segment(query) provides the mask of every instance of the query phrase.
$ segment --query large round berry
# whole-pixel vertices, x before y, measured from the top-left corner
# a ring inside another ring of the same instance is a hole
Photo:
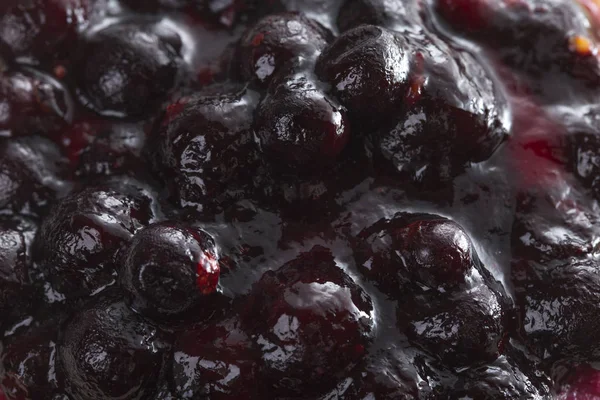
[[[0,389],[3,390],[8,400],[45,399],[59,398],[59,394],[62,390],[63,380],[57,367],[57,359],[58,325],[47,322],[44,326],[30,328],[23,334],[6,345],[0,358],[2,373],[0,380]]]
[[[93,0],[5,0],[0,5],[0,48],[4,45],[14,56],[31,61],[35,61],[39,58],[54,56],[58,53],[65,54],[65,48],[59,45],[75,40],[79,29],[87,25],[89,12]]]
[[[240,399],[254,400],[264,398],[259,395],[263,382],[257,370],[260,354],[248,335],[241,326],[239,316],[235,316],[184,331],[178,335],[173,348],[171,379],[175,394],[184,399],[193,398],[208,398],[217,400]]]
[[[253,114],[257,100],[257,94],[235,85],[216,85],[194,95],[168,107],[161,126],[150,138],[148,147],[156,164],[156,168],[166,182],[173,196],[182,207],[193,207],[201,211],[207,208],[217,207],[229,199],[237,197],[251,181],[256,168],[251,129]]]
[[[258,106],[255,121],[255,136],[262,152],[280,166],[299,174],[308,173],[321,170],[335,162],[337,156],[341,153],[349,139],[350,128],[345,109],[320,89],[311,76],[298,73],[274,82],[267,95]]]
[[[98,132],[91,143],[82,150],[79,156],[79,163],[77,171],[78,176],[84,178],[95,178],[101,176],[107,176],[123,174],[131,175],[142,174],[148,168],[142,159],[142,150],[144,146],[146,137],[143,127],[138,124],[111,124]]]
[[[325,248],[317,246],[310,251],[302,254],[275,271],[267,272],[254,286],[246,302],[245,324],[262,352],[262,374],[273,392],[283,395],[308,395],[326,391],[364,356],[373,325],[372,314],[373,308],[369,297],[346,273],[337,266],[331,252]]]
[[[217,248],[211,236],[201,229],[177,223],[162,223],[149,226],[136,234],[123,255],[120,276],[121,284],[132,297],[132,307],[136,310],[148,315],[167,316],[181,314],[216,292],[219,279],[220,269]]]
[[[181,42],[179,35],[168,28],[150,23],[124,23],[110,26],[90,36],[87,41],[80,46],[77,56],[76,78],[85,102],[90,108],[104,115],[135,118],[151,114],[164,99],[175,83],[179,71]]]
[[[493,359],[499,351],[500,342],[504,333],[504,316],[507,306],[503,290],[482,266],[469,238],[459,225],[442,217],[426,214],[415,214],[399,213],[390,220],[381,220],[362,232],[357,239],[356,260],[360,270],[391,298],[398,300],[398,326],[412,341],[451,365],[469,365],[485,360]]]
[[[55,290],[67,296],[87,295],[114,281],[116,276],[116,254],[122,245],[126,244],[139,229],[155,221],[157,217],[157,205],[153,194],[142,184],[131,179],[120,178],[88,187],[70,194],[55,205],[44,219],[36,238],[33,255],[42,278],[50,282]]]
[[[408,41],[411,62],[410,85],[405,97],[403,110],[395,121],[395,127],[383,129],[380,133],[372,135],[374,158],[395,173],[406,179],[419,183],[446,181],[458,174],[470,163],[483,161],[489,158],[507,136],[511,124],[506,100],[487,70],[470,54],[453,50],[437,38],[422,36]]]
[[[163,375],[163,363],[169,348],[164,335],[156,328],[150,325],[128,308],[120,298],[120,293],[112,291],[103,294],[74,315],[66,325],[62,333],[57,352],[61,370],[64,375],[67,392],[76,400],[92,399],[101,400],[121,399],[125,400],[146,399],[155,393],[160,379]]]
[[[238,51],[241,71],[245,78],[254,80],[263,85],[267,84],[271,79],[286,63],[299,58],[314,58],[327,44],[330,34],[327,30],[316,22],[299,13],[283,13],[270,15],[259,21],[246,32],[240,40]]]
[[[66,165],[57,148],[54,144],[40,137],[25,137],[17,139],[3,139],[0,143],[0,210],[18,212],[29,214],[39,214],[44,212],[59,194],[67,188],[64,180],[66,173],[65,169]]]
[[[72,103],[70,97],[62,86],[45,75],[29,70],[17,71],[9,70],[0,73],[0,108],[1,112],[0,125],[0,136],[13,136],[35,134],[46,136],[55,135],[65,128],[71,116],[72,110]]]
[[[353,118],[362,118],[367,119],[369,124],[373,122],[377,124],[382,123],[381,118],[388,118],[390,113],[398,110],[401,102],[407,91],[410,63],[410,56],[409,49],[402,37],[387,29],[370,25],[365,25],[349,31],[337,38],[330,46],[325,49],[319,58],[316,67],[317,75],[323,80],[331,85],[332,92],[350,111]]]

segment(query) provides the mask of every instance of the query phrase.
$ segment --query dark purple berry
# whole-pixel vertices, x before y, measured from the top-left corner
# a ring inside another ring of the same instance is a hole
[[[371,123],[381,124],[381,118],[388,118],[391,113],[398,112],[400,104],[406,94],[408,84],[410,64],[410,50],[402,37],[387,29],[370,25],[365,25],[344,33],[323,51],[316,64],[316,72],[320,79],[330,84],[332,93],[348,108],[353,119],[366,119]]]
[[[341,153],[349,139],[350,127],[346,115],[346,110],[319,88],[309,75],[296,74],[281,80],[284,82],[274,82],[267,95],[258,106],[255,121],[255,136],[261,151],[278,165],[300,175],[322,170],[335,163],[337,156]]]
[[[262,383],[262,379],[258,372],[258,363],[260,355],[248,334],[243,330],[238,315],[216,322],[212,322],[207,325],[194,327],[179,334],[173,348],[171,378],[175,393],[181,398],[208,398],[218,400],[241,399],[251,400],[264,398],[259,395]]]
[[[178,34],[165,27],[150,23],[140,24],[124,23],[110,26],[92,35],[80,47],[77,57],[76,78],[85,103],[92,109],[103,115],[111,116],[139,118],[151,114],[164,100],[176,82],[180,63],[181,40]]]
[[[46,211],[55,198],[67,188],[64,179],[66,175],[66,161],[61,157],[57,147],[52,143],[40,137],[25,137],[17,139],[3,139],[0,143],[0,210],[37,215]]]
[[[438,39],[424,36],[407,41],[411,61],[410,84],[404,100],[403,110],[395,121],[395,127],[382,129],[380,133],[371,136],[374,158],[393,173],[414,182],[435,185],[448,180],[462,172],[465,167],[471,163],[487,160],[507,136],[511,125],[506,100],[489,73],[474,57],[465,52],[459,52],[449,48]]]
[[[362,25],[375,25],[396,30],[401,30],[405,28],[409,28],[418,23],[417,2],[412,0],[408,1],[384,0],[346,0],[340,8],[337,18],[337,25],[341,32],[344,32]]]
[[[6,47],[10,52],[12,56],[32,62],[40,58],[44,58],[65,52],[61,46],[78,38],[78,30],[86,27],[93,0],[4,0],[0,6],[0,46]]]
[[[48,136],[53,138],[65,128],[71,117],[72,105],[70,97],[62,86],[50,78],[40,73],[29,70],[17,71],[8,71],[0,72],[0,136],[13,136],[37,134],[43,136]]]
[[[346,273],[337,266],[330,250],[317,246],[309,252],[304,253],[275,271],[267,272],[253,287],[246,302],[246,312],[243,316],[245,325],[262,353],[261,373],[273,392],[283,395],[306,395],[323,392],[335,385],[335,380],[344,376],[365,354],[373,324],[372,316],[373,308],[369,297]]]
[[[251,129],[253,114],[257,100],[257,94],[246,89],[233,85],[216,85],[168,107],[161,126],[149,139],[149,148],[158,170],[170,189],[172,195],[182,207],[193,207],[200,211],[219,206],[223,203],[244,193],[244,187],[252,180],[255,170],[256,159]]]
[[[270,15],[260,20],[243,35],[239,42],[238,55],[242,74],[246,79],[255,81],[261,85],[266,85],[277,72],[281,70],[283,66],[294,60],[301,58],[308,59],[315,58],[319,53],[326,46],[331,34],[319,24],[300,13],[283,13]]]
[[[135,175],[144,173],[147,167],[142,160],[142,150],[144,146],[146,137],[143,127],[137,124],[113,124],[101,130],[87,147],[83,149],[79,157],[79,163],[77,171],[77,175],[83,178],[93,178],[101,176],[107,176],[123,174],[131,175]]]
[[[212,294],[216,293],[220,271],[218,251],[211,236],[200,228],[174,223],[161,223],[147,227],[136,234],[123,254],[120,280],[122,285],[132,298],[132,308],[149,316],[166,316],[179,315],[187,311],[192,307],[209,299]]]
[[[74,315],[66,325],[62,334],[57,353],[61,369],[64,374],[67,392],[75,399],[80,400],[86,399],[107,400],[119,399],[128,400],[150,398],[156,392],[163,373],[163,366],[169,346],[165,340],[165,335],[129,309],[120,298],[120,294],[114,291],[100,296]]]
[[[130,240],[137,231],[156,220],[158,211],[156,201],[153,194],[147,187],[132,179],[120,178],[116,180],[108,181],[75,192],[59,201],[45,218],[37,235],[33,254],[37,267],[43,278],[49,281],[55,290],[69,297],[88,295],[114,282],[116,275],[116,259],[117,251]]]

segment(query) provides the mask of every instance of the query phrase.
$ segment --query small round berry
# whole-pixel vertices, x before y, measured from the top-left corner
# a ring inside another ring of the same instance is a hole
[[[348,108],[353,118],[366,118],[371,123],[381,124],[381,118],[386,118],[392,113],[400,109],[400,103],[407,90],[410,65],[410,60],[407,47],[404,43],[402,37],[387,29],[370,25],[364,25],[344,33],[323,51],[317,62],[315,70],[319,78],[331,85],[333,94]]]
[[[162,223],[149,226],[137,233],[124,253],[120,275],[121,284],[132,298],[132,307],[139,312],[152,316],[167,316],[180,315],[212,294],[217,292],[220,270],[218,252],[212,236],[200,229],[176,223]]]
[[[282,13],[268,16],[259,21],[246,32],[240,40],[238,50],[241,72],[246,79],[253,80],[261,85],[266,86],[273,76],[292,60],[300,58],[314,58],[326,46],[331,34],[323,27],[316,22],[299,13]]]
[[[216,400],[241,399],[256,400],[261,399],[260,393],[261,379],[257,371],[260,359],[260,355],[250,337],[241,326],[239,315],[231,317],[187,330],[178,335],[173,348],[171,379],[175,394],[182,398],[192,398],[205,397]]]
[[[117,251],[132,238],[137,231],[155,221],[158,211],[154,194],[142,184],[132,179],[120,178],[116,180],[110,180],[74,192],[59,201],[46,216],[38,232],[34,245],[34,260],[42,278],[51,283],[53,289],[68,297],[76,297],[90,294],[113,282],[116,277]]]
[[[40,137],[32,136],[15,139],[4,139],[0,141],[0,210],[27,214],[40,215],[44,213],[59,194],[66,190],[66,162],[61,156],[57,147],[52,143]]]
[[[216,208],[245,192],[245,187],[251,182],[256,169],[256,159],[251,129],[253,114],[258,98],[258,94],[236,85],[217,84],[169,106],[159,129],[149,137],[147,147],[154,162],[157,173],[161,175],[172,195],[179,203],[180,207],[193,207],[200,211]]]
[[[365,354],[373,324],[372,315],[373,307],[367,294],[342,270],[337,266],[329,249],[317,246],[310,251],[287,263],[278,270],[267,272],[253,287],[246,302],[246,311],[243,315],[245,325],[253,337],[256,344],[262,351],[262,373],[273,392],[285,396],[310,395],[331,389],[340,378],[361,360]]]
[[[85,399],[110,400],[118,399],[129,400],[149,398],[156,392],[163,373],[163,364],[169,347],[162,333],[128,308],[120,298],[121,294],[115,290],[102,294],[74,315],[67,323],[62,333],[57,352],[67,391],[74,399],[81,400]]]
[[[337,157],[341,153],[349,139],[350,128],[345,109],[321,90],[309,76],[298,74],[288,77],[270,89],[267,95],[258,107],[255,120],[255,136],[262,152],[278,164],[298,173],[318,171],[334,163]]]
[[[0,136],[14,136],[35,134],[54,138],[59,133],[65,129],[70,120],[72,112],[72,100],[64,88],[54,80],[40,73],[29,70],[18,71],[8,70],[0,73]]]
[[[181,40],[178,34],[156,24],[148,23],[142,24],[124,23],[110,26],[92,35],[80,47],[77,56],[77,74],[76,78],[85,104],[100,114],[111,116],[139,118],[151,114],[161,103],[176,83],[180,61]]]

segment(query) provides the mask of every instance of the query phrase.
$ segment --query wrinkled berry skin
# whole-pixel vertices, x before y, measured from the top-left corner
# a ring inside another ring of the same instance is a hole
[[[56,52],[64,53],[64,49],[59,46],[68,41],[77,40],[78,29],[85,27],[88,21],[92,0],[4,0],[0,6],[0,47],[5,47],[11,56],[31,61],[37,61],[38,57],[44,58],[56,55]]]
[[[504,333],[505,314],[508,304],[502,288],[481,265],[470,239],[462,228],[454,222],[435,215],[399,213],[389,220],[381,220],[359,234],[357,239],[356,260],[359,269],[389,297],[398,300],[398,326],[413,342],[448,364],[454,366],[466,366],[493,359],[497,356],[501,339]]]
[[[568,136],[570,155],[570,168],[577,177],[586,187],[590,189],[596,198],[600,198],[600,180],[599,176],[600,170],[600,138],[596,132],[578,132]]]
[[[43,214],[59,194],[63,192],[67,187],[65,180],[66,174],[66,162],[61,156],[57,147],[52,143],[40,137],[25,137],[17,139],[4,139],[0,141],[0,210],[36,215]]]
[[[136,234],[123,255],[120,276],[121,285],[132,297],[132,307],[143,314],[153,316],[170,316],[184,313],[216,292],[220,273],[218,253],[213,238],[207,233],[198,228],[174,223],[162,223],[149,226]]]
[[[282,13],[267,16],[260,20],[245,33],[240,40],[238,47],[238,53],[241,71],[244,78],[251,80],[265,87],[284,65],[295,59],[301,58],[310,59],[316,57],[326,46],[331,36],[327,30],[316,22],[299,13]]]
[[[103,129],[98,133],[90,144],[83,149],[79,157],[79,164],[76,172],[79,177],[85,179],[92,179],[104,176],[122,175],[140,175],[145,172],[146,166],[142,159],[142,153],[145,143],[146,135],[142,126],[138,124],[114,124]]]
[[[376,25],[396,30],[401,30],[407,28],[412,28],[418,18],[415,6],[412,1],[404,2],[393,0],[346,0],[340,8],[337,18],[337,25],[341,32],[344,32],[362,25]]]
[[[85,104],[98,113],[109,116],[139,118],[152,114],[165,98],[176,83],[180,61],[181,40],[178,34],[170,30],[151,23],[139,24],[125,23],[111,26],[92,35],[86,42],[81,45],[77,54],[76,78]]]
[[[114,281],[115,277],[116,254],[122,245],[126,244],[139,229],[155,221],[158,211],[156,201],[152,192],[142,184],[134,180],[120,178],[116,180],[110,180],[74,192],[62,199],[52,208],[40,227],[34,246],[34,258],[41,278],[49,281],[55,290],[69,297],[76,297],[89,294]]]
[[[262,383],[261,378],[257,373],[260,355],[248,334],[243,329],[238,314],[231,317],[187,330],[178,335],[173,348],[173,353],[171,375],[172,386],[179,398],[194,398],[205,397],[217,400],[236,399],[246,399],[251,400],[264,398],[259,395]]]
[[[318,59],[315,70],[320,79],[331,85],[332,92],[349,111],[352,118],[366,118],[370,122],[381,123],[381,117],[386,118],[393,112],[398,110],[407,91],[410,65],[410,56],[409,49],[400,35],[384,28],[370,25],[364,25],[344,33],[325,49]]]
[[[217,208],[246,191],[245,186],[252,181],[256,160],[251,128],[253,114],[257,101],[257,94],[237,85],[215,85],[169,106],[160,127],[149,140],[148,150],[158,172],[163,178],[170,190],[172,197],[183,207],[193,207],[200,211]]]
[[[62,333],[58,348],[58,354],[61,370],[64,374],[67,392],[76,400],[91,399],[105,400],[120,399],[137,399],[148,398],[154,394],[163,374],[163,364],[169,347],[162,333],[128,308],[121,298],[122,294],[114,291],[107,291],[88,304],[68,321]]]
[[[350,137],[350,128],[345,109],[334,100],[319,89],[311,78],[302,74],[295,74],[269,89],[269,93],[262,101],[257,109],[254,128],[258,146],[265,155],[279,165],[300,174],[318,171],[334,163],[337,157],[343,150]]]
[[[408,39],[411,64],[410,86],[404,101],[404,108],[393,128],[382,129],[380,133],[372,135],[371,143],[375,161],[395,174],[403,178],[419,184],[429,184],[447,181],[462,172],[467,165],[488,159],[508,135],[511,125],[507,102],[489,73],[474,57],[467,53],[452,50],[437,38],[423,36]]]
[[[53,137],[63,129],[65,129],[72,112],[72,101],[65,89],[55,81],[40,73],[27,70],[20,71],[9,70],[0,72],[0,106],[3,116],[0,122],[0,135],[10,137],[35,134],[43,136]]]
[[[254,286],[245,304],[245,310],[242,314],[246,328],[252,335],[254,342],[262,351],[261,373],[273,392],[283,395],[306,395],[314,391],[322,391],[335,384],[335,378],[340,378],[363,357],[373,323],[371,313],[373,309],[370,299],[360,287],[336,265],[331,252],[325,248],[316,245],[310,252],[304,253],[275,271],[267,272]]]

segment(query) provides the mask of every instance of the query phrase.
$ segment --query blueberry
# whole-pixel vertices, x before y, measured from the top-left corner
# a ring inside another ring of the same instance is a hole
[[[341,32],[344,32],[362,25],[375,25],[396,30],[401,30],[405,28],[411,28],[418,19],[417,8],[415,2],[410,1],[406,2],[401,2],[394,0],[346,0],[340,8],[337,18],[337,25]]]
[[[15,136],[35,134],[55,138],[57,134],[64,130],[71,117],[72,111],[72,102],[64,87],[43,74],[29,70],[16,71],[11,69],[0,73],[0,108],[2,112],[2,119],[0,123],[0,136]]]
[[[298,73],[274,83],[258,107],[255,119],[255,136],[262,153],[281,166],[300,175],[322,170],[333,164],[349,140],[350,128],[345,109],[322,91],[311,77]]]
[[[252,26],[241,38],[238,47],[239,61],[242,74],[247,80],[253,80],[261,85],[266,85],[277,72],[284,66],[291,61],[298,58],[314,58],[326,46],[331,35],[328,31],[316,22],[299,13],[273,14],[265,17]]]
[[[325,49],[318,59],[315,70],[320,79],[330,84],[332,88],[332,92],[349,111],[353,118],[360,118],[367,119],[369,124],[380,124],[382,119],[396,113],[407,91],[410,65],[409,50],[402,37],[384,28],[370,25],[364,25],[346,32],[336,39],[330,46]]]
[[[81,45],[77,54],[76,79],[85,103],[92,109],[104,115],[137,118],[149,115],[159,106],[176,83],[180,61],[181,40],[178,34],[168,29],[152,23],[137,24],[131,23],[123,23],[110,26],[93,34]]]
[[[134,399],[149,398],[155,393],[164,374],[163,365],[170,346],[164,334],[130,310],[120,297],[120,293],[112,291],[101,295],[74,315],[65,326],[58,345],[58,357],[61,370],[64,374],[67,392],[76,400],[91,399]]]
[[[308,395],[326,391],[335,385],[335,380],[340,378],[365,355],[373,325],[372,316],[373,307],[367,294],[344,272],[336,264],[330,250],[316,245],[311,251],[302,254],[275,271],[267,272],[253,287],[245,304],[244,323],[262,353],[261,372],[273,392],[285,396]]]
[[[217,84],[169,106],[160,127],[149,139],[148,149],[152,156],[157,170],[163,177],[173,196],[181,207],[193,207],[201,211],[208,209],[217,208],[245,192],[245,187],[252,179],[255,169],[256,157],[252,140],[251,126],[257,94],[237,85]]]
[[[123,255],[120,276],[121,284],[132,298],[132,308],[149,316],[169,316],[182,314],[198,303],[205,302],[217,291],[220,271],[218,251],[212,237],[203,230],[182,224],[172,223],[162,223],[152,225],[138,232]]]
[[[152,192],[140,183],[132,179],[121,178],[91,186],[72,193],[58,202],[45,218],[36,237],[33,254],[41,279],[49,281],[55,290],[69,297],[80,297],[101,289],[114,281],[116,273],[116,258],[118,250],[129,241],[138,230],[155,221],[158,215],[157,204]]]
[[[239,316],[235,315],[221,320],[187,330],[179,334],[173,347],[172,370],[172,383],[178,398],[190,398],[209,397],[216,400],[221,400],[238,398],[249,399],[257,399],[264,398],[259,395],[262,383],[257,371],[260,354],[241,324]]]
[[[17,139],[5,139],[0,142],[0,210],[37,215],[44,213],[56,198],[60,194],[68,187],[65,180],[66,174],[66,164],[55,145],[41,137],[26,137]]]

